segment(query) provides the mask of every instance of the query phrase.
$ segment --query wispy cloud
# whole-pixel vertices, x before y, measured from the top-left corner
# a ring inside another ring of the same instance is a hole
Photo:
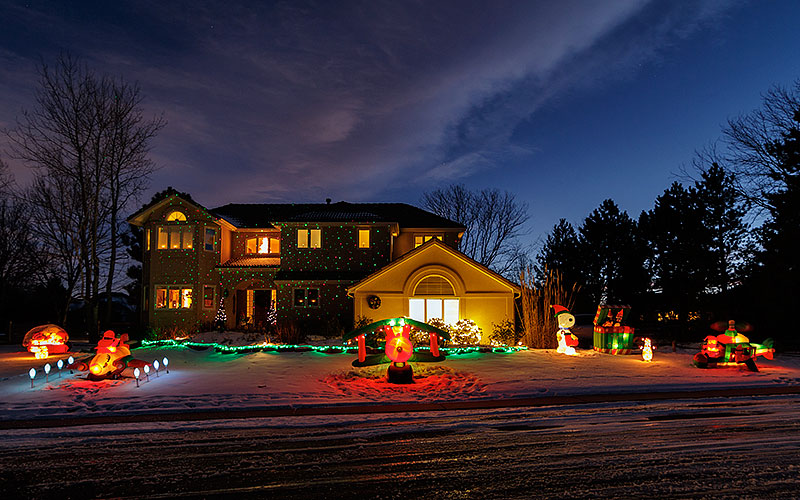
[[[716,16],[719,10],[704,2],[676,5],[623,0],[612,2],[569,1],[563,2],[399,2],[395,1],[274,3],[266,5],[172,2],[102,4],[84,13],[65,13],[63,9],[14,9],[15,15],[43,40],[39,46],[8,46],[2,49],[25,63],[19,74],[34,67],[39,51],[46,57],[61,46],[84,56],[95,68],[138,81],[147,97],[148,111],[163,112],[169,123],[154,143],[154,156],[162,168],[153,179],[157,190],[168,184],[192,192],[199,201],[212,205],[229,201],[320,200],[327,196],[354,200],[373,199],[391,186],[443,182],[493,168],[508,158],[530,154],[528,147],[512,143],[513,128],[566,89],[604,80],[658,53],[659,46],[696,28],[698,19]],[[0,122],[8,121],[8,103],[0,100]]]

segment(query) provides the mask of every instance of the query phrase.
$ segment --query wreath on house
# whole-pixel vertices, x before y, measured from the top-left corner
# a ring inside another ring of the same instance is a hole
[[[375,295],[371,295],[367,297],[368,308],[373,309],[377,309],[379,308],[381,304],[381,298]]]

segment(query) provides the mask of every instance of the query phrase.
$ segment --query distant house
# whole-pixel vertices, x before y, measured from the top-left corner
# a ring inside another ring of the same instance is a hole
[[[457,251],[464,229],[461,225],[411,205],[399,203],[230,204],[210,210],[175,194],[148,206],[131,216],[127,221],[144,229],[143,294],[141,309],[146,323],[156,328],[173,327],[193,329],[202,324],[212,324],[220,304],[225,308],[227,328],[263,323],[271,306],[275,309],[278,321],[320,326],[335,321],[349,329],[356,317],[365,316],[375,320],[403,315],[424,321],[437,317],[449,323],[465,318],[474,319],[488,335],[492,323],[514,318],[513,301],[519,294],[519,287]]]

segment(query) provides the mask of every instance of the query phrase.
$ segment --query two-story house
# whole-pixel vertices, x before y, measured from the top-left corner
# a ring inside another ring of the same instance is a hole
[[[225,311],[227,328],[265,322],[269,308],[274,306],[278,322],[293,321],[306,326],[318,326],[335,318],[345,329],[352,326],[354,318],[364,316],[376,320],[403,315],[424,321],[437,317],[451,324],[466,317],[475,320],[488,335],[492,323],[514,318],[514,298],[519,295],[519,287],[457,251],[464,228],[457,223],[404,203],[352,203],[298,204],[229,204],[211,210],[175,194],[141,209],[127,221],[144,229],[143,287],[142,312],[145,322],[156,328],[177,326],[189,330],[213,323],[220,303]]]

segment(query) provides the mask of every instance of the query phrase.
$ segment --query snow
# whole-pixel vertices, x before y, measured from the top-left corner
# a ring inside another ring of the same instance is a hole
[[[639,355],[615,356],[580,349],[577,356],[567,356],[551,350],[534,350],[511,353],[474,353],[450,356],[442,363],[414,363],[415,383],[410,385],[388,384],[383,377],[387,365],[353,368],[354,353],[325,354],[318,352],[254,352],[246,354],[224,354],[213,349],[197,350],[180,347],[152,347],[133,349],[134,357],[150,362],[169,357],[169,374],[163,370],[141,379],[139,388],[133,379],[95,382],[88,381],[85,374],[52,371],[48,382],[44,381],[43,362],[16,346],[4,346],[0,354],[0,420],[13,420],[162,412],[188,412],[201,410],[252,409],[416,402],[467,401],[566,395],[629,393],[800,385],[800,357],[793,355],[777,355],[775,360],[757,359],[760,372],[751,372],[742,367],[699,369],[690,364],[696,350],[680,349],[676,352],[656,350],[653,363],[644,363]],[[28,373],[29,367],[36,367],[38,372],[32,389]],[[56,359],[65,359],[69,354],[48,359],[53,366]],[[234,345],[244,339],[227,339]],[[77,359],[87,354],[73,354]]]

